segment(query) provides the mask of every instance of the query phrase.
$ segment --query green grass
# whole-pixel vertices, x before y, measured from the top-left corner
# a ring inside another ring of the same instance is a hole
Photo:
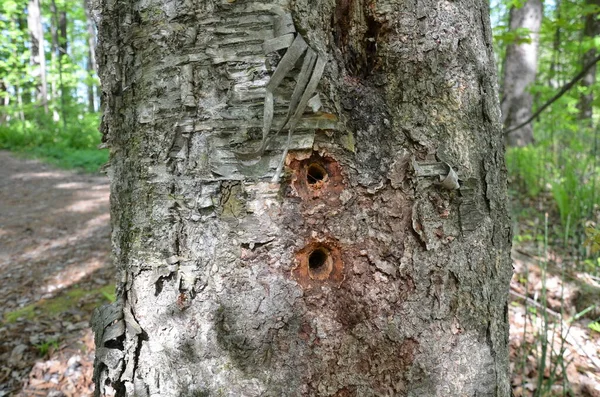
[[[4,148],[12,151],[19,155],[29,158],[33,158],[38,159],[46,163],[51,164],[63,169],[72,169],[90,173],[97,173],[100,169],[108,160],[108,150],[90,149],[77,149],[47,146],[40,146],[36,147],[12,148]]]
[[[58,340],[54,339],[49,339],[37,344],[35,344],[36,349],[37,349],[40,356],[44,357],[49,353],[51,349],[55,350],[59,348],[59,344]]]
[[[62,313],[72,308],[92,310],[96,306],[96,302],[90,302],[88,307],[79,308],[79,301],[83,298],[89,296],[96,296],[98,300],[105,300],[109,302],[114,302],[115,298],[115,289],[113,285],[108,285],[103,287],[90,290],[87,290],[77,287],[50,299],[45,299],[28,305],[10,312],[5,313],[4,317],[5,323],[13,323],[21,318],[31,320],[37,317],[39,312],[51,317],[59,316]]]
[[[46,116],[38,114],[31,118],[24,121],[14,120],[7,124],[0,126],[0,149],[9,150],[26,157],[35,158],[64,169],[73,169],[91,173],[98,172],[101,166],[108,162],[108,151],[96,149],[101,141],[101,136],[98,130],[99,114],[86,114],[76,121],[65,127],[62,123],[53,121]]]

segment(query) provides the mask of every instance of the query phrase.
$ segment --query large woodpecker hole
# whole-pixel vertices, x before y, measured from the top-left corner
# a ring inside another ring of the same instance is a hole
[[[327,172],[324,167],[317,163],[311,163],[307,168],[307,181],[309,185],[314,185],[322,181],[325,181],[327,177]]]
[[[333,157],[326,155],[322,155],[317,152],[313,151],[309,158],[305,157],[309,154],[303,151],[296,154],[291,154],[288,160],[288,166],[291,173],[291,186],[293,190],[289,190],[292,195],[301,197],[306,204],[313,205],[312,200],[322,200],[327,202],[332,205],[336,205],[339,201],[339,197],[345,186],[340,165]]]
[[[308,287],[314,283],[329,282],[337,283],[343,281],[344,276],[343,271],[343,265],[338,243],[332,240],[320,241],[313,240],[296,253],[297,266],[291,271],[295,278],[304,287]]]
[[[318,248],[312,252],[309,256],[309,268],[313,271],[319,271],[322,267],[326,265],[329,254],[327,250],[323,248]]]

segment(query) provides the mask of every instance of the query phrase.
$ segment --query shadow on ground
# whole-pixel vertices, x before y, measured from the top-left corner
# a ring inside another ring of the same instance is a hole
[[[107,178],[58,170],[33,160],[18,159],[6,152],[0,152],[0,280],[0,298],[4,304],[0,307],[0,395],[71,395],[82,396],[91,394],[91,361],[93,357],[93,344],[89,327],[89,319],[94,306],[114,299],[114,272],[110,262],[109,187]]]

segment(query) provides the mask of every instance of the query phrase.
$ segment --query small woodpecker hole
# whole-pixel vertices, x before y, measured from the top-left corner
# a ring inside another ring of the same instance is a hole
[[[327,172],[324,167],[317,163],[311,163],[307,168],[307,181],[309,185],[314,185],[322,181],[326,180],[327,176]]]
[[[313,240],[296,253],[297,266],[292,269],[292,273],[297,281],[304,287],[308,287],[312,285],[317,285],[323,282],[341,282],[344,278],[343,269],[343,265],[338,244],[334,240],[318,241]]]
[[[318,248],[312,252],[309,256],[309,268],[314,271],[319,271],[327,262],[329,255],[328,251],[323,248]]]

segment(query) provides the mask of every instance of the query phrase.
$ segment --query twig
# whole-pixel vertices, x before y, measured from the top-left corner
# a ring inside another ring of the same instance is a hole
[[[581,346],[567,330],[566,335],[561,335],[562,339],[566,341],[572,346],[573,346],[579,355],[585,355],[596,368],[600,369],[600,360],[592,356],[584,349]],[[510,294],[525,300],[529,303],[539,308],[544,310],[548,313],[562,320],[562,316],[558,313],[550,309],[545,307],[536,301],[511,289]],[[570,329],[570,325],[569,327],[566,329]]]
[[[508,134],[523,127],[528,124],[532,121],[549,106],[567,92],[571,88],[580,80],[584,77],[588,70],[592,68],[600,59],[600,54],[589,63],[585,66],[580,73],[576,75],[573,79],[564,85],[557,94],[556,94],[549,100],[534,112],[527,120],[516,126],[508,129],[505,129],[504,134]]]
[[[511,289],[509,293],[517,297],[525,300],[529,303],[537,307],[546,311],[550,314],[558,318],[562,318],[562,316],[558,313],[546,307],[545,307],[538,302],[533,299],[519,293]]]

